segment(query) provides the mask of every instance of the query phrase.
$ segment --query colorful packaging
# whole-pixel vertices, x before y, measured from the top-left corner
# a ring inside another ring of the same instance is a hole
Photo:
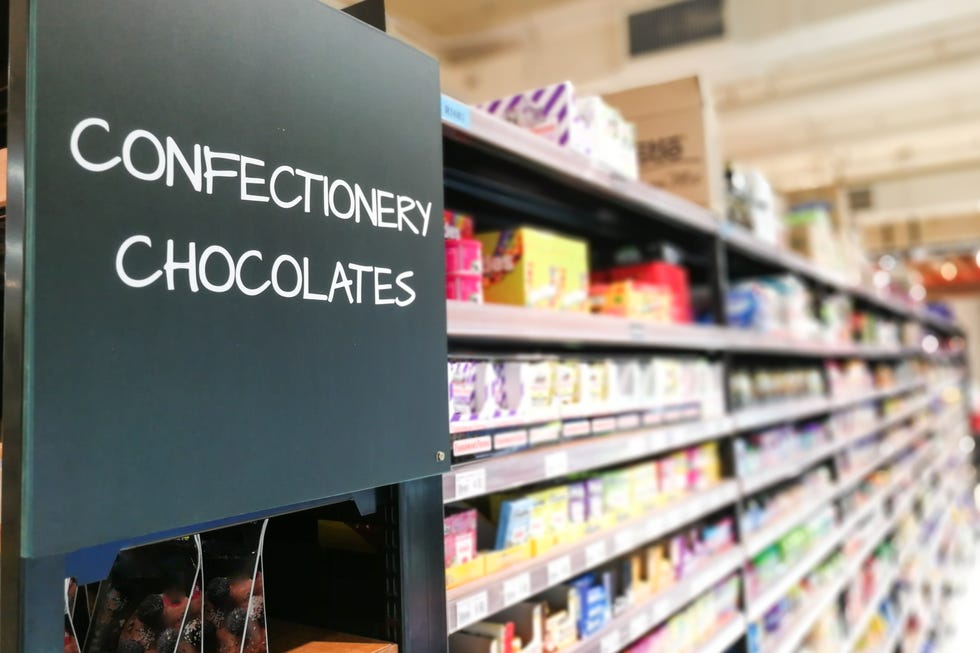
[[[583,312],[588,310],[588,251],[586,242],[540,230],[523,227],[517,229],[481,234],[477,236],[483,247],[484,261],[484,298],[489,302]]]
[[[446,282],[446,298],[449,300],[461,301],[479,304],[483,304],[483,282],[482,275],[470,273],[447,273]]]
[[[475,509],[468,509],[446,515],[444,519],[444,533],[445,567],[449,567],[470,562],[475,558],[477,550],[477,514]]]
[[[446,273],[465,273],[482,275],[483,269],[482,243],[478,240],[470,238],[446,239],[445,243],[446,255]]]
[[[531,537],[532,516],[536,501],[530,498],[518,498],[501,501],[495,548],[501,550],[528,542]]]

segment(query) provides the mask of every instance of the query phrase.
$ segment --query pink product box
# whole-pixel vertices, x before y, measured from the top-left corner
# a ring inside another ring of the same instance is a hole
[[[528,129],[562,146],[571,146],[573,122],[576,116],[574,86],[567,81],[516,94],[480,105],[478,107],[491,114]]]
[[[483,304],[483,280],[481,274],[465,273],[447,273],[446,294],[447,299],[452,300],[464,301],[479,304]]]
[[[456,513],[447,515],[444,519],[445,564],[447,568],[473,560],[476,554],[477,545],[476,540],[476,531],[477,517],[476,510],[469,509]]]
[[[482,253],[482,243],[475,239],[447,239],[445,243],[446,257],[446,269],[448,274],[471,274],[482,275],[483,270]]]

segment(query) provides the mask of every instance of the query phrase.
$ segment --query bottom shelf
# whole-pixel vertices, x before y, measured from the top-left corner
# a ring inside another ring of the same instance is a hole
[[[330,631],[307,626],[282,622],[272,622],[270,629],[274,636],[269,638],[269,653],[398,653],[398,645]]]

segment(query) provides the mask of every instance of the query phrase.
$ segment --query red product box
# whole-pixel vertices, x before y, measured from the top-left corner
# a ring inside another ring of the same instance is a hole
[[[692,316],[689,281],[686,269],[681,266],[659,261],[616,267],[609,270],[610,281],[617,281],[634,280],[668,287],[674,299],[673,306],[673,316],[675,321],[679,323],[691,323]]]

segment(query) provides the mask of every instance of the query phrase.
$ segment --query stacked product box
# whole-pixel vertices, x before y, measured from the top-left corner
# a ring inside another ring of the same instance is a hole
[[[525,128],[560,146],[582,154],[601,167],[630,179],[636,179],[638,174],[635,129],[632,124],[624,120],[620,112],[606,104],[599,96],[577,97],[572,82],[565,81],[487,102],[477,106],[490,114]]]
[[[483,303],[483,255],[481,242],[473,237],[473,221],[470,216],[446,210],[444,216],[447,292],[447,299],[479,303]]]
[[[611,358],[588,357],[574,358],[549,357],[455,358],[449,359],[447,392],[449,420],[454,433],[453,456],[458,461],[581,436],[687,419],[717,417],[725,410],[721,365],[704,357],[659,356],[652,358],[625,357]]]
[[[663,261],[653,261],[638,264],[617,266],[606,270],[597,271],[592,274],[592,292],[596,312],[636,317],[649,317],[655,321],[681,324],[693,322],[693,314],[690,289],[687,271],[683,266]]]
[[[655,460],[598,473],[572,475],[567,482],[534,487],[517,492],[501,493],[471,500],[461,511],[454,510],[445,518],[447,585],[454,586],[543,554],[559,544],[580,539],[587,533],[609,528],[630,519],[676,502],[694,492],[702,491],[716,485],[723,475],[717,442],[710,442],[663,456]],[[469,557],[474,541],[482,550],[473,557]]]

